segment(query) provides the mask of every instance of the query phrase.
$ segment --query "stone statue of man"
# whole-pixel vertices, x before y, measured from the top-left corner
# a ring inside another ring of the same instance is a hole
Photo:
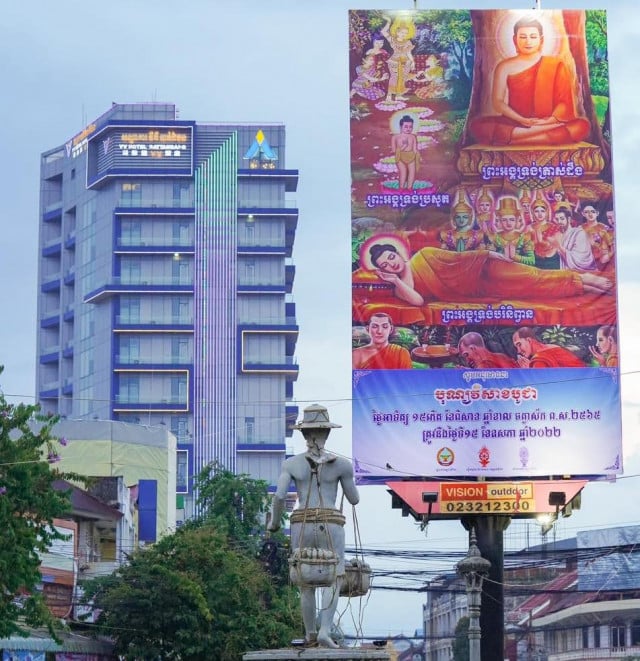
[[[300,586],[301,594],[301,607],[305,631],[305,645],[335,648],[339,647],[331,637],[331,629],[345,572],[345,551],[344,518],[336,505],[339,484],[349,504],[356,505],[359,501],[359,494],[355,484],[352,464],[348,459],[331,454],[324,449],[330,430],[341,426],[330,422],[326,407],[316,404],[305,408],[303,420],[293,427],[302,431],[307,445],[306,452],[291,457],[284,462],[273,501],[269,530],[275,531],[279,528],[286,497],[292,480],[295,485],[298,497],[298,508],[292,513],[291,534],[291,550],[309,547],[333,551],[338,560],[335,584],[323,588],[320,612],[316,613],[315,587]]]

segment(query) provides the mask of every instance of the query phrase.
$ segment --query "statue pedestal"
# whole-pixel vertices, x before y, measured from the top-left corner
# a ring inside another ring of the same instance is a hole
[[[243,655],[243,661],[322,661],[326,660],[345,661],[390,661],[390,656],[388,652],[382,649],[363,649],[357,648],[333,649],[317,647],[313,648],[305,648],[301,647],[248,652]]]

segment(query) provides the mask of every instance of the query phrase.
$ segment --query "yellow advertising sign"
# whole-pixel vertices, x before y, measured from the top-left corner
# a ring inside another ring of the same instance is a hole
[[[534,484],[530,482],[458,482],[454,483],[440,483],[438,501],[442,512],[468,514],[509,513],[533,511],[535,502],[534,493]]]

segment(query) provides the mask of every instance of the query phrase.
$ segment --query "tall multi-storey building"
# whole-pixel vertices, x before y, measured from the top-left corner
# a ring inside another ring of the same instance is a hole
[[[290,403],[298,370],[294,355],[298,331],[291,294],[295,271],[291,258],[298,212],[288,194],[296,191],[299,171],[285,168],[285,127],[281,125],[208,124],[179,119],[174,104],[116,104],[64,144],[42,154],[40,198],[37,397],[43,409],[69,418],[118,420],[147,425],[167,425],[178,438],[178,493],[187,494],[185,517],[193,513],[191,476],[214,459],[228,468],[275,482],[298,409]]]

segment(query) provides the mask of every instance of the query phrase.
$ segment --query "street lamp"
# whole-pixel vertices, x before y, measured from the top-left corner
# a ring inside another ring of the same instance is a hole
[[[468,633],[469,645],[469,661],[481,661],[481,644],[480,612],[482,585],[484,577],[489,573],[491,563],[482,557],[476,542],[475,530],[472,525],[470,532],[469,547],[467,554],[464,559],[457,563],[457,572],[465,579],[468,601],[469,623]]]

